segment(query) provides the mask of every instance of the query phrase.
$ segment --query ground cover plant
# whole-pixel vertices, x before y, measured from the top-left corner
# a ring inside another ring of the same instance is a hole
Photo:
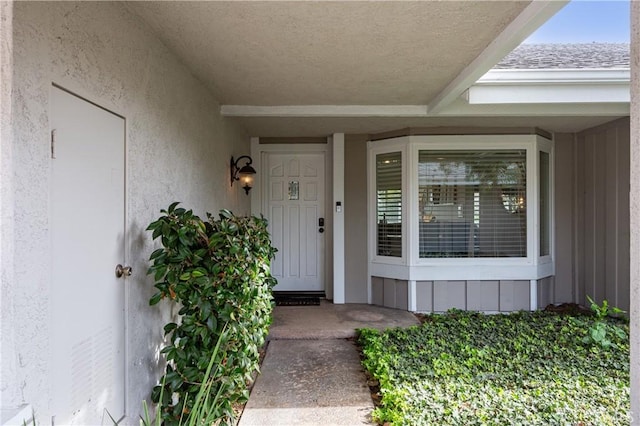
[[[630,424],[628,321],[619,319],[580,315],[576,316],[544,312],[523,312],[506,315],[487,315],[471,312],[453,311],[445,314],[426,316],[423,325],[404,329],[394,329],[383,332],[368,329],[360,330],[358,340],[363,352],[363,365],[379,383],[381,402],[374,412],[375,421],[397,425],[620,425]],[[607,345],[587,338],[603,321],[607,327]]]

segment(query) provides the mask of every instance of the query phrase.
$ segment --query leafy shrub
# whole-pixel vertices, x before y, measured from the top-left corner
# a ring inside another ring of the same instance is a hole
[[[216,364],[217,357],[221,342],[226,339],[225,334],[227,326],[225,325],[219,338],[212,352],[210,361],[197,394],[190,414],[188,418],[184,417],[179,420],[179,426],[213,425],[220,420],[217,412],[218,402],[222,388],[218,386],[218,392],[213,396],[211,390],[214,387],[217,368],[220,368],[220,364]],[[140,418],[140,426],[162,426],[162,416],[158,405],[153,420],[151,416],[146,401],[143,401],[143,414]],[[118,422],[107,412],[114,425],[117,426]],[[159,399],[162,401],[164,386],[161,386],[160,395]]]
[[[588,344],[593,344],[598,345],[605,349],[610,348],[613,344],[611,336],[615,335],[618,340],[624,340],[627,336],[625,330],[616,323],[606,320],[612,315],[619,315],[625,312],[617,307],[609,307],[607,300],[604,300],[601,306],[597,304],[594,300],[587,296],[590,303],[590,307],[596,319],[592,325],[590,325],[587,335],[583,339],[583,343]]]
[[[612,334],[612,345],[608,350],[596,345],[584,345],[582,339],[596,319],[586,316],[577,317],[540,312],[525,312],[508,315],[485,315],[477,313],[456,311],[447,314],[428,316],[423,326],[379,332],[374,330],[359,330],[359,340],[364,356],[363,365],[380,382],[381,404],[374,412],[375,421],[402,425],[620,425],[629,423],[629,341]],[[628,333],[628,325],[618,321],[617,325]]]
[[[152,400],[162,406],[162,417],[166,425],[177,425],[190,415],[203,384],[207,368],[213,355],[215,365],[208,390],[215,404],[208,416],[227,423],[233,420],[233,404],[246,402],[248,398],[247,384],[251,381],[253,372],[258,370],[259,350],[263,345],[271,322],[273,278],[270,273],[270,262],[276,251],[271,245],[266,220],[259,218],[236,217],[230,211],[222,210],[217,220],[207,213],[208,221],[203,221],[190,210],[177,207],[178,203],[172,203],[159,219],[151,223],[147,229],[153,232],[153,239],[160,238],[163,247],[156,250],[150,256],[152,264],[148,272],[154,276],[158,292],[151,297],[150,304],[155,305],[165,298],[179,305],[179,321],[164,325],[165,335],[170,335],[170,343],[161,350],[168,362],[160,384],[153,389]],[[220,350],[213,353],[217,342]]]

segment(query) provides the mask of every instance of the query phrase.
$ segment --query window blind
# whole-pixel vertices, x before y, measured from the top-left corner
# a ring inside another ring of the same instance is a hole
[[[418,173],[419,185],[419,254],[421,258],[482,257],[527,257],[526,224],[526,150],[455,150],[419,151]]]
[[[376,192],[377,254],[382,256],[401,257],[402,253],[402,164],[401,151],[376,155]]]

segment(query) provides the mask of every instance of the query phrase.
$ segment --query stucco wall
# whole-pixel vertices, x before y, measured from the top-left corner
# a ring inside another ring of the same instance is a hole
[[[153,247],[145,227],[172,201],[181,201],[200,215],[227,207],[240,214],[249,213],[249,199],[240,188],[228,184],[228,157],[249,153],[249,139],[239,128],[219,115],[219,106],[208,91],[150,31],[148,27],[119,3],[101,3],[18,2],[14,4],[13,61],[13,135],[2,129],[2,267],[2,408],[28,402],[34,406],[40,423],[49,424],[49,370],[55,367],[48,365],[49,343],[48,339],[50,246],[49,239],[49,100],[51,84],[55,83],[126,118],[127,194],[127,261],[136,273],[127,283],[127,407],[131,423],[135,423],[142,399],[146,398],[156,377],[162,326],[171,313],[148,304],[153,282],[145,276],[149,255]],[[3,100],[6,94],[3,63]],[[16,265],[5,273],[4,265]]]
[[[368,219],[367,208],[367,147],[368,135],[345,135],[345,155],[346,163],[344,180],[345,184],[345,251],[347,255],[345,267],[345,302],[350,303],[367,303],[368,296],[367,291],[367,264],[368,254],[367,223]]]
[[[0,394],[2,398],[0,404],[0,416],[4,417],[12,414],[5,411],[4,398],[5,393],[8,388],[9,378],[14,378],[19,360],[13,353],[13,344],[16,330],[12,327],[11,320],[15,315],[14,305],[10,302],[15,289],[10,285],[14,282],[13,229],[12,223],[14,219],[13,192],[13,180],[9,177],[13,176],[12,152],[13,130],[10,124],[11,120],[12,106],[11,102],[13,55],[12,27],[13,3],[9,2],[0,2],[0,124],[0,178],[0,330]],[[10,396],[13,401],[19,402],[18,394]]]
[[[632,425],[640,425],[640,264],[638,260],[640,256],[640,83],[640,2],[631,2],[631,109],[630,131],[631,130],[630,165],[630,258],[634,260],[630,266],[630,320],[631,334],[630,339],[631,359],[630,363],[631,381],[631,388],[630,392]]]

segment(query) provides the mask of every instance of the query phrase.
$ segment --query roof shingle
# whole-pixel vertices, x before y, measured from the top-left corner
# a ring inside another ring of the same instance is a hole
[[[597,43],[566,44],[522,44],[509,54],[496,65],[493,69],[583,69],[606,68],[630,68],[630,43]]]

